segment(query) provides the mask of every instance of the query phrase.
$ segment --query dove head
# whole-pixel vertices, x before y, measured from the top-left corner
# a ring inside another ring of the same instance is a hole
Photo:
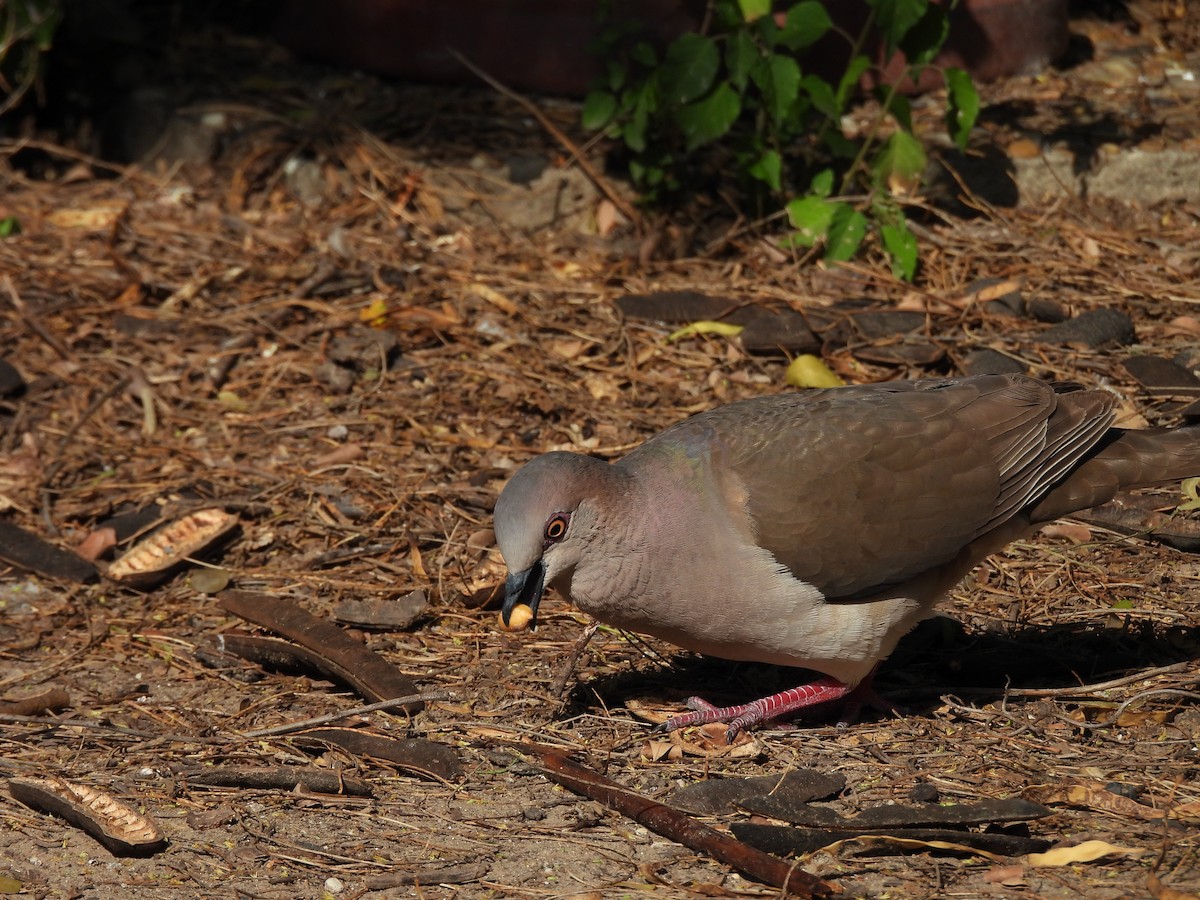
[[[612,466],[602,460],[573,453],[556,451],[537,457],[517,472],[504,488],[496,504],[494,524],[497,543],[509,571],[506,583],[502,619],[506,625],[515,606],[523,603],[534,611],[533,623],[544,586],[566,587],[591,542],[601,531],[617,472]]]

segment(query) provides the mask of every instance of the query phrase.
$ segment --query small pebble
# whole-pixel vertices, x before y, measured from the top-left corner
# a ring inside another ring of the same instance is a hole
[[[341,879],[334,877],[329,877],[324,883],[324,889],[331,894],[337,894],[343,891],[345,886]]]
[[[347,438],[349,433],[348,428],[344,425],[338,424],[330,427],[327,431],[327,435],[330,439],[338,441],[343,441]]]

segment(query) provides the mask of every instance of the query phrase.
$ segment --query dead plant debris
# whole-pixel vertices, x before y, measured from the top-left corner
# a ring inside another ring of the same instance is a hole
[[[101,160],[89,134],[17,129],[0,142],[0,219],[15,218],[21,231],[0,239],[0,698],[0,887],[42,896],[385,896],[457,897],[779,895],[679,839],[692,829],[728,848],[747,812],[726,798],[662,838],[636,818],[565,790],[511,746],[538,743],[601,774],[605,797],[636,796],[636,809],[668,808],[676,788],[815,769],[825,780],[826,835],[878,809],[956,810],[1023,796],[1052,814],[1011,824],[911,824],[952,834],[854,836],[771,870],[853,896],[1168,898],[1199,893],[1200,557],[1145,538],[1152,532],[1191,547],[1197,514],[1174,485],[1011,548],[968,577],[944,612],[915,631],[881,669],[876,685],[909,712],[838,729],[818,717],[758,732],[730,752],[699,729],[656,742],[633,710],[678,710],[689,693],[736,701],[793,686],[794,672],[698,659],[600,627],[584,648],[585,616],[548,597],[535,632],[500,633],[490,608],[503,572],[490,535],[492,503],[510,471],[535,454],[560,447],[615,458],[682,416],[740,397],[782,390],[791,358],[809,353],[846,383],[961,372],[1014,371],[1108,387],[1122,397],[1121,421],[1141,428],[1196,415],[1200,207],[1179,197],[1142,202],[1074,191],[1089,161],[1119,155],[1197,152],[1200,30],[1181,4],[1133,0],[1112,19],[1088,14],[1071,22],[1092,58],[990,86],[970,158],[944,157],[953,174],[907,212],[927,236],[919,281],[900,285],[880,257],[837,268],[797,264],[726,198],[702,198],[673,221],[640,212],[642,232],[580,173],[545,121],[580,146],[608,191],[621,183],[579,139],[577,105],[538,99],[541,124],[513,97],[491,91],[389,83],[289,59],[268,42],[204,30],[170,43],[154,70],[174,136],[134,167]],[[138,589],[96,575],[151,528],[203,509],[223,510],[240,524],[217,558],[230,587],[214,597],[173,574]],[[110,866],[92,838],[141,820],[104,819],[110,800],[156,824],[165,846]],[[1023,843],[961,850],[963,834],[1006,836],[1052,846],[1032,862]],[[1049,198],[1011,207],[1012,174],[1023,187],[1041,172]],[[253,664],[216,650],[220,636],[261,662],[305,662],[305,669]],[[1003,173],[1004,192],[983,193],[970,169]],[[54,809],[49,817],[14,798],[25,784]],[[739,333],[697,328],[666,339],[693,321],[720,321]]]

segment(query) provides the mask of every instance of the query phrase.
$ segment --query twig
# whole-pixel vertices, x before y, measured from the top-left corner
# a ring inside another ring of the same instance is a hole
[[[68,348],[54,335],[45,328],[30,312],[27,306],[19,295],[10,276],[4,274],[2,283],[12,306],[26,326],[46,343],[62,360],[71,360],[71,354]]]
[[[453,48],[448,48],[449,53],[470,71],[494,89],[520,105],[533,116],[546,131],[565,148],[583,173],[604,196],[617,207],[624,216],[636,227],[641,226],[641,216],[594,168],[587,160],[578,146],[556,126],[547,117],[534,103],[501,83],[474,64]]]
[[[687,814],[625,789],[615,782],[557,752],[530,745],[519,745],[522,749],[540,757],[546,777],[581,795],[603,803],[658,834],[734,868],[757,881],[784,889],[784,894],[802,898],[830,896],[838,891],[835,886],[782,859],[757,849],[708,827]]]
[[[1120,704],[1107,719],[1095,723],[1079,722],[1056,712],[1053,717],[1074,727],[1085,730],[1093,730],[1110,727],[1115,724],[1128,707],[1136,703],[1154,696],[1170,696],[1188,699],[1193,701],[1200,700],[1200,693],[1171,688],[1152,689],[1138,693]]]
[[[1104,682],[1070,687],[1047,689],[1017,689],[1006,691],[1007,696],[1012,697],[1037,698],[1080,695],[1102,691],[1159,676],[1187,671],[1193,663],[1184,662],[1147,670]]]
[[[296,721],[269,728],[243,733],[241,737],[248,739],[254,739],[285,734],[375,711],[392,709],[415,703],[423,703],[448,700],[451,695],[443,691],[416,694],[382,701],[303,720]]]
[[[561,700],[568,681],[576,666],[583,651],[596,633],[600,626],[599,621],[595,621],[586,628],[583,634],[576,642],[560,673],[550,687],[550,694],[557,699]]]

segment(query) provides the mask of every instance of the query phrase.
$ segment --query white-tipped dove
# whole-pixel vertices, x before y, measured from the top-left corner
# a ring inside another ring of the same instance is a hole
[[[689,418],[651,438],[616,464],[568,452],[550,452],[527,463],[506,485],[495,508],[495,534],[509,572],[501,621],[535,612],[544,587],[553,587],[598,620],[717,657],[795,666],[823,673],[822,679],[742,706],[719,708],[692,697],[689,712],[665,723],[664,730],[713,721],[728,722],[730,741],[740,729],[852,692],[938,600],[984,558],[1047,521],[1109,501],[1119,490],[1200,475],[1200,427],[1130,431],[1112,427],[1116,398],[1111,393],[1010,375],[887,383],[744,399]]]

